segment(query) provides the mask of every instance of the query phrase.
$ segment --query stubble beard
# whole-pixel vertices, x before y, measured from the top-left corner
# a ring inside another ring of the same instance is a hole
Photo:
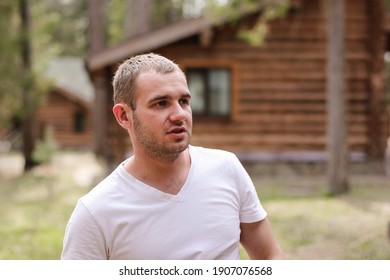
[[[135,141],[140,145],[148,156],[157,160],[167,162],[172,162],[177,159],[180,154],[188,148],[191,137],[191,132],[188,132],[188,136],[189,136],[187,140],[180,140],[182,143],[182,145],[172,145],[172,146],[165,144],[158,140],[150,130],[144,125],[143,125],[134,112],[133,117],[133,124],[135,137]]]

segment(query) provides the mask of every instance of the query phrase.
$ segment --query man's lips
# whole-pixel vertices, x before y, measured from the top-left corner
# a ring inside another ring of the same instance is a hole
[[[167,134],[179,134],[187,132],[187,129],[184,127],[174,127],[176,128],[171,128],[168,132]]]

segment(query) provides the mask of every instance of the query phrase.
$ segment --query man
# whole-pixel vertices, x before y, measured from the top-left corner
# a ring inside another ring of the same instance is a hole
[[[66,230],[62,259],[239,259],[239,246],[240,242],[252,259],[283,259],[283,254],[273,235],[265,212],[258,199],[253,183],[235,155],[226,151],[207,149],[190,145],[192,126],[191,95],[188,88],[185,75],[176,64],[164,57],[152,53],[133,57],[120,65],[113,80],[114,102],[113,112],[118,123],[128,131],[132,144],[134,155],[122,163],[87,195],[80,199],[70,219]]]

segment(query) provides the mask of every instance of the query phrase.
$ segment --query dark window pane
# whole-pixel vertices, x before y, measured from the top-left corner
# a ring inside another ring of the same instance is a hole
[[[84,113],[82,112],[78,112],[74,114],[74,131],[78,133],[84,132],[85,130],[85,120],[86,118]]]
[[[191,104],[192,110],[195,115],[226,116],[230,114],[231,110],[231,77],[229,69],[217,68],[189,68],[186,72],[189,89],[191,93]]]

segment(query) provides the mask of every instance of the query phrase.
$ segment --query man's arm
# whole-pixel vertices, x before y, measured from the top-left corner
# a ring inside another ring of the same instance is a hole
[[[104,260],[108,258],[106,252],[104,235],[89,212],[82,203],[78,203],[67,225],[65,234],[61,259],[84,260]]]
[[[240,241],[242,245],[251,259],[285,259],[284,255],[275,238],[272,232],[271,226],[266,217],[262,220],[257,222],[251,223],[241,223],[240,226],[241,230]]]

